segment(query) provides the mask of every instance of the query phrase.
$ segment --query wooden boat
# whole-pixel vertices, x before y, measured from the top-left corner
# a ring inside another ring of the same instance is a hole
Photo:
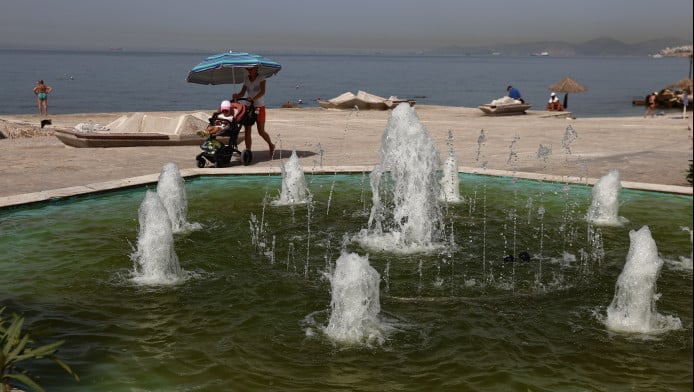
[[[54,129],[54,133],[57,138],[67,146],[81,148],[133,147],[150,146],[199,146],[206,140],[196,135],[171,135],[151,133],[111,133],[107,132],[99,133],[85,133],[73,130],[58,129]],[[237,143],[241,143],[245,140],[244,131],[241,131],[237,139]],[[217,139],[223,143],[228,145],[228,137],[218,137]]]
[[[410,104],[410,106],[414,106],[415,101],[411,99],[400,99],[394,96],[387,99],[360,90],[357,95],[350,92],[344,93],[337,97],[327,100],[316,99],[320,107],[326,109],[352,109],[356,108],[360,110],[386,110],[391,109],[398,105],[399,103],[406,102]]]
[[[196,135],[171,135],[152,133],[126,133],[94,132],[86,133],[73,130],[61,129],[55,129],[54,133],[57,138],[67,146],[82,148],[99,147],[125,147],[148,146],[168,146],[191,145],[199,145],[205,140]]]
[[[360,109],[368,109],[368,104],[358,99],[356,95],[350,92],[346,92],[336,97],[328,100],[327,101],[318,99],[317,101],[322,108],[329,109],[352,109],[356,106]]]
[[[512,104],[497,105],[487,104],[479,105],[478,108],[483,111],[487,115],[493,116],[512,115],[518,115],[523,114],[532,106],[529,104],[517,104]]]
[[[208,123],[201,118],[205,116],[204,112],[197,115],[188,114],[177,116],[163,116],[156,114],[134,113],[119,118],[106,126],[99,126],[98,124],[82,123],[71,129],[54,129],[55,136],[67,146],[82,148],[99,147],[126,147],[149,146],[178,146],[199,145],[203,143],[204,139],[195,133],[199,130],[204,130]],[[241,132],[238,140],[243,142],[245,133]],[[228,138],[220,137],[220,141],[228,144]]]
[[[346,104],[344,107],[339,107],[334,103],[328,100],[323,100],[319,98],[317,101],[320,107],[326,109],[339,109],[337,108],[343,109],[347,108]]]

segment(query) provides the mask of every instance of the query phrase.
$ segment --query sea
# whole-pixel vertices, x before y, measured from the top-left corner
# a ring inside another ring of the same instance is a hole
[[[283,54],[258,53],[282,64],[282,70],[267,81],[266,106],[276,108],[289,101],[305,107],[317,107],[316,98],[329,99],[349,91],[356,94],[360,90],[386,98],[394,95],[402,99],[414,99],[417,104],[474,107],[504,96],[508,85],[516,86],[533,109],[544,109],[550,93],[548,86],[568,76],[587,88],[585,92],[568,94],[568,110],[578,117],[631,116],[643,114],[644,106],[633,106],[633,101],[688,76],[691,71],[690,58],[612,57],[564,57],[542,56],[513,57],[501,55],[467,56]],[[39,78],[54,89],[49,98],[49,112],[55,114],[114,112],[212,110],[224,99],[240,89],[240,85],[198,85],[185,82],[189,71],[211,53],[163,53],[131,52],[124,50],[94,51],[56,51],[0,50],[0,114],[29,114],[37,112],[36,98],[31,91]]]

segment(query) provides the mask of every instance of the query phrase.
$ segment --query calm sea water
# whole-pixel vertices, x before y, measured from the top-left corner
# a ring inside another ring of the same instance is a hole
[[[535,109],[543,109],[549,94],[548,86],[568,75],[586,87],[589,91],[568,96],[569,109],[578,116],[628,116],[641,114],[644,108],[631,106],[632,99],[660,89],[688,75],[690,61],[685,58],[579,58],[479,56],[453,57],[334,55],[268,55],[284,66],[280,73],[268,80],[267,107],[279,107],[283,102],[303,100],[306,106],[317,106],[315,98],[329,99],[345,92],[362,90],[385,97],[415,98],[419,104],[474,107],[505,95],[505,88],[509,83],[517,86]],[[55,114],[133,111],[208,110],[217,106],[220,100],[227,98],[235,89],[231,85],[205,86],[187,83],[185,79],[190,69],[204,58],[205,54],[175,53],[85,52],[47,51],[39,52],[0,50],[0,114],[23,114],[36,112],[36,100],[31,90],[39,78],[55,89],[49,99],[50,111]]]

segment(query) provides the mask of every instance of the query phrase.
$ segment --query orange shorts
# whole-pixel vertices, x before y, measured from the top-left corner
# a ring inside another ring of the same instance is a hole
[[[265,106],[263,106],[255,108],[257,112],[257,117],[256,121],[258,122],[262,122],[264,123],[266,119],[266,113]]]

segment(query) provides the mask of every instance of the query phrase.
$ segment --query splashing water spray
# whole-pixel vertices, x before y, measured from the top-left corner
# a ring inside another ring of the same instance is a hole
[[[383,135],[380,153],[382,163],[371,172],[372,206],[367,229],[362,230],[353,238],[365,247],[401,253],[426,251],[443,246],[444,236],[442,213],[437,199],[440,194],[440,185],[438,181],[438,172],[440,165],[440,158],[434,142],[428,133],[421,124],[413,108],[404,103],[397,106],[392,112]]]
[[[143,284],[171,284],[179,282],[182,276],[182,271],[174,247],[172,224],[165,207],[157,193],[148,190],[144,199],[138,211],[140,226],[136,250],[132,253],[130,257],[134,264],[133,281]]]
[[[157,193],[161,200],[170,218],[173,232],[178,233],[201,229],[203,227],[198,223],[191,223],[187,221],[188,204],[184,181],[176,164],[172,163],[166,163],[163,167],[158,179],[157,188]]]
[[[592,201],[587,213],[587,220],[592,224],[604,226],[619,226],[629,221],[625,218],[618,216],[619,204],[619,194],[621,188],[620,176],[618,170],[612,169],[595,184],[592,190]]]
[[[627,256],[627,260],[617,280],[614,297],[607,309],[607,316],[605,322],[608,329],[618,332],[639,333],[659,333],[683,328],[680,319],[673,316],[667,316],[657,313],[656,302],[661,296],[657,291],[656,282],[663,264],[663,260],[659,258],[656,244],[652,237],[648,226],[643,226],[639,231],[630,230],[629,235],[631,243]]]

